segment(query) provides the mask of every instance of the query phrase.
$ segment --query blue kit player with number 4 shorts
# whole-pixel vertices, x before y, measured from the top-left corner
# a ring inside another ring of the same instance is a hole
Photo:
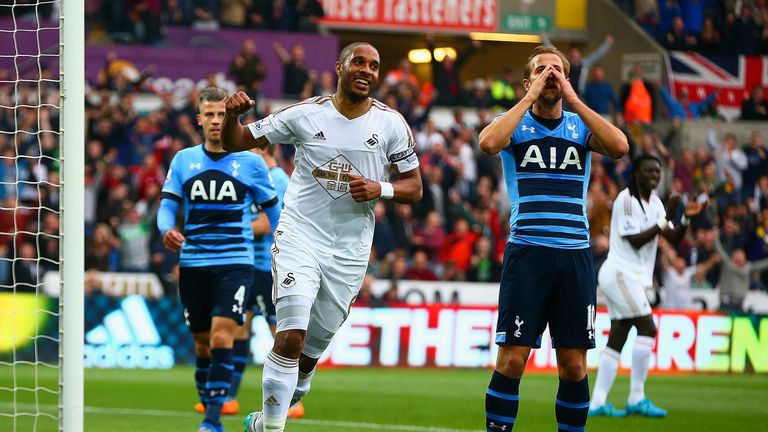
[[[221,145],[221,127],[225,112],[226,93],[221,89],[209,87],[200,93],[198,122],[203,128],[205,140],[203,144],[179,151],[172,160],[162,192],[161,206],[158,215],[158,227],[163,236],[163,245],[172,252],[181,249],[180,263],[179,292],[188,326],[195,341],[196,366],[195,379],[201,403],[205,406],[205,416],[198,432],[223,432],[220,418],[223,403],[227,397],[233,370],[233,340],[235,328],[244,321],[244,304],[253,280],[253,260],[252,205],[257,204],[264,209],[273,228],[277,225],[279,214],[278,201],[267,167],[262,158],[252,153],[227,153]],[[182,203],[184,208],[184,232],[175,229],[176,214]]]
[[[585,105],[578,97],[568,80],[569,62],[555,47],[536,47],[526,65],[523,83],[527,93],[513,108],[497,118],[480,133],[480,149],[489,154],[501,154],[505,180],[511,204],[511,233],[505,252],[499,298],[499,314],[496,337],[499,349],[496,367],[486,393],[486,431],[510,431],[515,425],[519,400],[519,386],[531,349],[540,347],[541,335],[548,324],[558,361],[559,385],[555,406],[558,431],[585,431],[589,399],[586,360],[587,349],[594,348],[594,323],[596,296],[596,283],[589,241],[586,201],[592,150],[618,159],[628,151],[627,140],[623,133]],[[563,111],[563,99],[575,112]]]

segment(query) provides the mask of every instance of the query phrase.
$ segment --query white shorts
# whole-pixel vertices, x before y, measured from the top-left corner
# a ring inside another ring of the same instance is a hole
[[[367,258],[359,260],[348,260],[313,248],[310,240],[293,230],[283,230],[279,226],[276,231],[272,248],[273,300],[277,308],[280,299],[289,296],[302,296],[310,298],[313,303],[311,316],[321,327],[329,332],[335,333],[347,318],[350,309],[360,290],[368,265]]]
[[[635,318],[652,314],[652,310],[648,301],[642,281],[642,277],[633,273],[626,272],[606,262],[601,268],[598,274],[598,286],[605,296],[608,309],[609,315],[612,320]]]

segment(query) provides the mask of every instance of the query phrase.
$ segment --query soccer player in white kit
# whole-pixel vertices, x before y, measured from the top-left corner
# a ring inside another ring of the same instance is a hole
[[[253,106],[253,101],[241,91],[226,100],[227,115],[223,127],[224,148],[230,151],[240,151],[273,143],[292,143],[296,145],[295,167],[285,197],[285,206],[275,233],[272,251],[273,292],[278,322],[274,345],[265,362],[263,374],[263,410],[246,417],[247,431],[284,431],[288,407],[308,393],[317,361],[346,318],[359,290],[365,274],[372,243],[374,223],[373,209],[378,197],[404,203],[417,202],[422,196],[422,184],[410,128],[400,114],[370,96],[378,81],[380,62],[378,51],[368,43],[358,42],[348,45],[341,52],[335,68],[338,76],[337,91],[334,95],[314,97],[287,107],[246,126],[239,125],[238,117]],[[388,183],[390,166],[396,167],[400,179]]]
[[[677,244],[683,237],[687,228],[689,218],[700,214],[705,204],[689,200],[680,224],[675,228],[669,219],[664,205],[654,191],[660,181],[661,167],[657,157],[647,154],[641,154],[632,162],[632,172],[627,188],[619,193],[613,204],[610,229],[610,246],[607,259],[598,273],[598,286],[605,296],[611,321],[611,328],[607,346],[601,354],[588,415],[595,416],[624,417],[629,413],[651,417],[665,417],[667,412],[653,404],[644,394],[644,385],[648,374],[649,360],[656,334],[651,308],[644,290],[651,287],[656,258],[659,233],[672,244]],[[633,326],[637,329],[637,336],[632,354],[630,393],[625,410],[616,409],[606,399],[615,378],[619,364],[621,350],[626,341],[628,333]],[[670,197],[668,204],[669,211],[676,211],[680,203],[680,196]]]

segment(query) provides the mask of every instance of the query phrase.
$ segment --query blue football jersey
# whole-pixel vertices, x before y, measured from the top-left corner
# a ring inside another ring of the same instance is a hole
[[[202,144],[179,151],[173,158],[167,178],[163,187],[163,198],[169,198],[181,202],[184,208],[184,234],[186,239],[182,247],[180,261],[181,267],[193,267],[227,265],[253,265],[253,232],[251,226],[253,204],[263,204],[268,206],[276,201],[276,194],[268,173],[268,169],[262,158],[250,152],[219,154],[205,152]]]
[[[254,269],[267,272],[271,271],[271,247],[274,237],[271,233],[266,235],[256,236],[254,243]],[[279,208],[282,209],[284,205],[284,197],[288,186],[289,178],[286,172],[280,166],[275,166],[269,170],[277,195]]]
[[[591,133],[581,119],[574,113],[563,110],[563,121],[552,131],[536,121],[528,110],[511,136],[511,144],[501,152],[503,171],[511,205],[510,226],[510,243],[541,246],[564,249],[580,249],[589,247],[589,233],[586,206],[586,197],[590,175],[591,155],[588,143]]]

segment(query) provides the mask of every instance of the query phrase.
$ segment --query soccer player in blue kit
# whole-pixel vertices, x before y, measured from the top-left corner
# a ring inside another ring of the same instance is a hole
[[[525,69],[523,83],[527,93],[513,108],[498,117],[480,133],[480,148],[491,156],[500,153],[506,185],[511,204],[511,232],[505,251],[499,298],[499,315],[495,340],[499,347],[496,367],[486,393],[486,431],[507,431],[514,427],[519,405],[519,386],[531,349],[540,347],[541,336],[548,323],[558,362],[559,384],[555,406],[558,431],[584,431],[589,403],[589,389],[586,365],[586,351],[595,346],[594,329],[596,281],[590,248],[586,204],[592,150],[618,159],[628,152],[628,144],[625,135],[580,100],[568,80],[569,62],[555,47],[539,46],[533,50]],[[574,111],[563,111],[563,99]]]
[[[221,89],[210,87],[200,92],[198,124],[202,126],[205,140],[203,144],[179,151],[172,160],[162,192],[162,199],[157,221],[166,249],[173,251],[181,250],[180,262],[179,293],[188,326],[195,341],[196,365],[195,379],[200,399],[205,407],[205,416],[198,432],[223,432],[220,418],[222,406],[227,397],[233,370],[233,339],[236,327],[244,322],[244,306],[253,278],[254,253],[251,208],[256,203],[266,212],[272,228],[276,227],[279,216],[278,200],[263,158],[249,152],[231,153],[224,151],[221,142],[221,127],[225,114],[226,93]],[[175,229],[176,215],[180,205],[184,207],[184,232]]]

